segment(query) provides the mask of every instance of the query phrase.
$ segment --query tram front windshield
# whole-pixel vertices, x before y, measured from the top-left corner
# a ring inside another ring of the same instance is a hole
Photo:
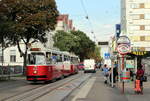
[[[29,59],[29,64],[32,65],[45,65],[46,63],[45,55],[42,53],[31,53],[30,55],[29,53],[28,61]]]

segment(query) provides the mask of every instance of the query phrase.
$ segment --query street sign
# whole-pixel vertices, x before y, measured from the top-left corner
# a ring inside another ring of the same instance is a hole
[[[105,59],[109,59],[110,57],[110,53],[104,53],[104,55]]]
[[[117,50],[119,53],[123,55],[129,53],[130,51],[131,50],[129,45],[127,44],[120,44],[119,46],[118,44]]]

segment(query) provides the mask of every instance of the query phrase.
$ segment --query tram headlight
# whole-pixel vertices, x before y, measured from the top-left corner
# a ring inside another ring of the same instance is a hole
[[[38,72],[36,71],[32,72],[35,74]]]

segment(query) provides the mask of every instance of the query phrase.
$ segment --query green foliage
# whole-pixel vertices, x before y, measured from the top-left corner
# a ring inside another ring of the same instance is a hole
[[[101,60],[100,52],[100,48],[96,46],[95,45],[95,50],[90,52],[88,55],[89,58],[92,58],[96,60],[96,62],[100,62]]]
[[[90,53],[95,51],[95,44],[92,40],[91,41],[89,37],[87,37],[85,33],[81,31],[73,31],[69,32],[59,31],[55,34],[54,39],[54,46],[58,47],[60,50],[65,51],[73,52],[74,53],[80,57],[81,61],[86,58],[93,58],[91,57],[90,57],[89,53],[90,55]]]
[[[3,33],[0,33],[1,34],[8,38],[15,43],[18,41],[23,40],[24,44],[28,44],[31,39],[34,40],[38,40],[42,42],[46,42],[46,38],[45,33],[46,30],[53,30],[55,27],[56,22],[56,18],[58,15],[58,13],[56,5],[54,0],[1,0],[0,3],[0,16],[1,22],[5,23],[0,27],[1,30],[4,27],[10,29],[12,29],[8,32],[4,30]],[[9,35],[5,35],[8,33],[9,33]],[[6,25],[7,27],[3,26]]]
[[[54,39],[55,44],[53,45],[57,47],[61,49],[59,50],[66,51],[73,52],[71,49],[77,45],[76,41],[78,41],[74,38],[75,36],[74,35],[63,31],[59,31],[55,34]]]

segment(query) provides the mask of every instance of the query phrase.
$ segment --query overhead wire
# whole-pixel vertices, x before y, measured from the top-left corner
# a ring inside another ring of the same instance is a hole
[[[83,0],[79,0],[81,1],[81,5],[86,15],[85,17],[88,21],[91,28],[91,33],[92,33],[94,37],[93,36],[95,43],[97,41],[96,38],[93,27],[93,25],[89,17],[88,13],[84,4]]]

